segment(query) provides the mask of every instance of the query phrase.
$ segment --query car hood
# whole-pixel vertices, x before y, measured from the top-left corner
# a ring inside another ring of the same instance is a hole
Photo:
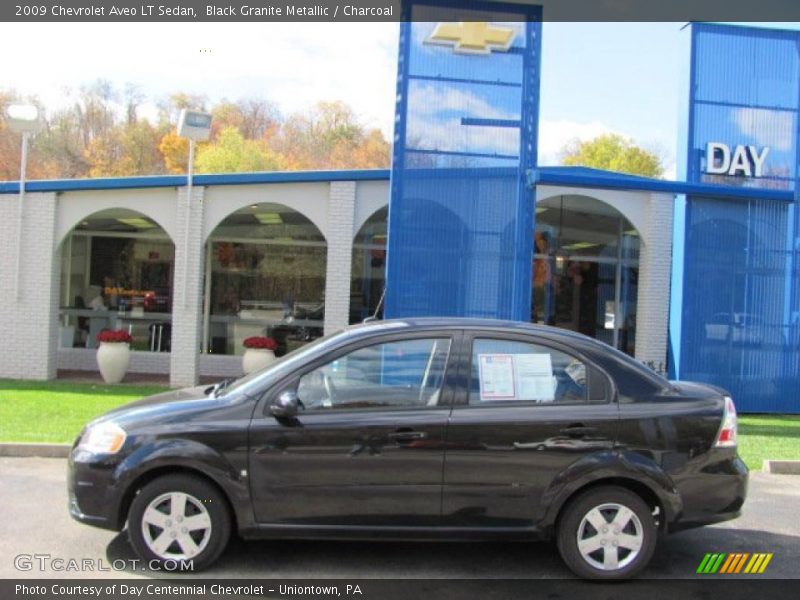
[[[164,422],[184,418],[189,414],[209,410],[228,405],[241,400],[241,395],[233,394],[217,397],[207,392],[211,386],[203,385],[164,392],[146,397],[118,407],[95,419],[92,423],[112,420],[124,427],[153,422]]]

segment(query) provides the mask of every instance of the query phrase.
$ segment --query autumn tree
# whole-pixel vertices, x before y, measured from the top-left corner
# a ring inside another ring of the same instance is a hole
[[[89,173],[90,177],[150,175],[164,172],[165,163],[158,151],[159,143],[162,138],[158,129],[148,121],[142,120],[117,126],[106,134],[93,140],[86,151],[86,159],[90,166]]]
[[[100,79],[91,84],[81,87],[70,104],[58,110],[48,119],[45,129],[37,136],[35,147],[45,160],[54,164],[60,177],[71,178],[88,177],[92,167],[87,157],[89,148],[97,140],[109,135],[116,126],[119,109],[117,93],[108,81]]]
[[[389,146],[378,130],[368,131],[360,124],[351,108],[342,102],[320,102],[306,113],[300,113],[290,116],[284,124],[279,137],[275,144],[277,148],[286,158],[289,170],[304,169],[360,168],[375,167],[386,167],[389,163]]]
[[[656,154],[635,145],[632,140],[617,134],[603,134],[589,141],[572,140],[562,150],[560,154],[562,164],[573,166],[583,166],[650,177],[662,177],[664,170],[660,159]]]
[[[390,163],[391,147],[379,129],[371,129],[360,139],[359,143],[351,152],[349,157],[342,161],[342,168],[361,168],[365,169],[376,168],[387,168]]]
[[[179,136],[176,129],[173,129],[164,134],[159,143],[158,149],[162,156],[165,165],[168,172],[177,174],[181,174],[187,171],[188,160],[189,142],[187,138]]]
[[[246,172],[280,170],[282,166],[282,159],[278,154],[271,150],[264,144],[254,140],[247,140],[235,127],[229,127],[221,131],[214,142],[204,145],[199,149],[195,167],[198,172],[209,173]]]
[[[246,140],[270,139],[280,125],[280,113],[274,104],[266,100],[258,98],[249,98],[232,102],[223,100],[212,108],[212,138],[216,137],[219,132],[228,127],[236,127]]]
[[[35,97],[23,99],[13,90],[0,90],[0,180],[15,180],[19,178],[21,157],[21,134],[11,131],[6,121],[6,112],[9,105],[19,102],[37,105],[41,113],[44,109]],[[58,176],[57,166],[50,162],[37,149],[38,138],[35,136],[29,149],[26,171],[26,176],[31,179],[51,178]]]

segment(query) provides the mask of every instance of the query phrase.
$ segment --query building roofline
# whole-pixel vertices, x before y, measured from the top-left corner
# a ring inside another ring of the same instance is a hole
[[[794,193],[790,190],[779,190],[720,185],[704,183],[691,183],[649,178],[614,172],[582,167],[543,167],[532,171],[532,183],[536,185],[553,185],[590,188],[613,189],[624,191],[645,191],[677,195],[689,195],[722,198],[755,199],[765,199],[790,202],[794,200]]]
[[[529,184],[651,192],[678,195],[682,194],[721,198],[764,199],[790,202],[794,200],[794,193],[790,190],[774,190],[663,180],[579,166],[546,166],[531,170]],[[330,181],[389,181],[390,171],[386,169],[370,169],[366,170],[343,170],[268,172],[196,175],[192,183],[197,186],[332,182]],[[101,190],[166,188],[184,187],[188,181],[185,175],[164,175],[131,177],[84,179],[34,180],[26,182],[26,192],[59,192]],[[0,194],[19,194],[19,181],[0,182]],[[499,174],[504,169],[495,169]]]
[[[193,182],[194,186],[293,183],[341,181],[362,181],[385,180],[389,179],[389,171],[384,169],[365,170],[296,171],[282,172],[268,172],[194,175]],[[187,185],[187,177],[183,175],[161,175],[113,178],[39,180],[26,181],[25,192],[55,192],[89,190],[100,190],[183,187]],[[19,194],[19,181],[0,182],[0,194]]]

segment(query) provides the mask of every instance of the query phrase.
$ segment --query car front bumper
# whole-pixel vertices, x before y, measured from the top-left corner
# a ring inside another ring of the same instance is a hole
[[[120,493],[114,482],[113,474],[115,465],[106,460],[98,459],[83,451],[73,448],[69,458],[67,484],[69,513],[77,521],[94,526],[115,531],[121,530],[124,524],[124,518],[120,514]]]

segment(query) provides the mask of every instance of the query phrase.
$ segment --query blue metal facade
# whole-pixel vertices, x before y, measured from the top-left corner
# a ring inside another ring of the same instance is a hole
[[[541,22],[540,7],[511,4],[422,0],[405,3],[400,37],[397,101],[388,232],[386,317],[435,315],[527,319],[530,313],[532,244],[534,195],[524,173],[536,166]],[[483,18],[515,33],[509,49],[469,54],[455,52],[453,46],[429,44],[438,22],[452,20],[455,5],[462,18]]]
[[[798,115],[800,111],[800,33],[793,32],[696,23],[690,28],[691,48],[685,152],[682,160],[687,184],[709,184],[719,191],[714,197],[695,192],[678,198],[676,207],[670,336],[671,374],[682,379],[707,381],[731,390],[741,410],[752,412],[800,412],[800,276],[798,224]],[[734,155],[737,145],[743,155],[768,151],[759,177],[752,162],[742,159],[737,170]],[[709,143],[725,145],[731,156],[710,147]],[[728,172],[719,172],[728,158],[733,161]],[[753,195],[739,196],[744,187]],[[724,198],[725,188],[735,192]]]

